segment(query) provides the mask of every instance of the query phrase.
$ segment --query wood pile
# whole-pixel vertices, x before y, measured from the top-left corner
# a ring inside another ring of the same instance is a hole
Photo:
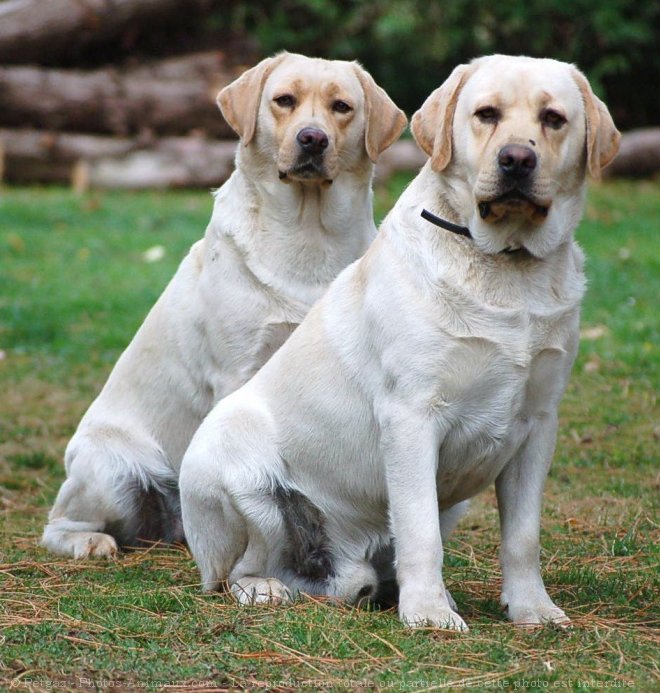
[[[233,0],[0,0],[0,182],[70,184],[81,190],[90,187],[218,187],[232,170],[236,137],[222,117],[215,101],[218,91],[259,59],[253,45],[243,36],[218,35],[200,30],[209,14],[229,6]],[[624,134],[620,154],[605,172],[605,176],[654,176],[660,171],[660,127]],[[383,180],[397,170],[417,170],[426,159],[411,140],[396,143],[380,157],[376,178]]]
[[[176,23],[179,17],[213,6],[213,0],[28,0],[0,0],[0,179],[12,183],[66,183],[81,189],[88,187],[212,187],[220,185],[232,170],[236,139],[216,105],[217,92],[257,60],[254,49],[233,39],[214,48],[157,57],[138,63],[121,49],[137,31],[145,31],[165,20]],[[117,42],[116,62],[80,70],[74,56],[95,44],[110,45]]]
[[[660,127],[628,131],[623,134],[619,152],[613,161],[603,172],[606,177],[630,177],[637,178],[657,176],[660,171]]]

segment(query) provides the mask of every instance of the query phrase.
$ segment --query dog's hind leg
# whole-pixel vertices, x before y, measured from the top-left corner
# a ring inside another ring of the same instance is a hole
[[[281,519],[272,495],[264,489],[250,489],[248,479],[242,477],[238,485],[234,486],[228,464],[222,467],[224,473],[218,476],[213,483],[202,487],[194,484],[191,477],[199,478],[200,470],[196,463],[203,461],[190,451],[185,457],[180,478],[184,527],[189,547],[197,563],[200,573],[202,590],[207,591],[222,590],[229,586],[234,597],[240,604],[279,603],[289,601],[292,595],[288,587],[272,574],[277,571],[276,559],[285,541]]]
[[[228,578],[231,592],[238,603],[244,605],[267,604],[284,604],[293,600],[293,593],[288,584],[273,575],[277,572],[281,574],[281,570],[271,570],[268,564],[273,562],[268,553],[272,552],[277,553],[277,544],[282,545],[283,537],[273,537],[276,544],[269,549],[268,544],[259,527],[249,522],[247,544],[244,554],[234,566]]]
[[[54,553],[79,559],[94,556],[112,557],[118,552],[118,546],[114,537],[104,532],[108,520],[103,511],[104,501],[96,492],[89,493],[76,479],[67,478],[61,487],[42,535],[41,545]],[[71,518],[85,516],[87,520]]]
[[[469,510],[469,501],[465,500],[458,503],[447,509],[440,511],[439,517],[440,523],[440,529],[443,543],[447,541],[453,532],[461,518]]]
[[[209,416],[198,430],[183,460],[180,476],[180,484],[184,527],[188,544],[200,569],[202,586],[206,590],[218,589],[224,583],[228,583],[233,595],[241,604],[286,603],[298,592],[329,596],[355,603],[374,595],[377,585],[376,572],[364,557],[365,547],[354,555],[344,555],[327,532],[327,519],[318,507],[288,479],[286,463],[282,460],[268,412],[261,409],[257,400],[241,401],[243,392],[239,391],[222,402]]]
[[[136,546],[141,540],[182,539],[178,494],[175,481],[162,461],[162,454],[155,446],[122,443],[120,431],[114,430],[112,438],[107,432],[100,438],[89,433],[74,436],[66,454],[67,477],[60,488],[42,536],[41,544],[52,552],[78,559],[93,556],[115,556],[119,546]],[[129,461],[131,455],[140,459],[140,466]]]
[[[207,592],[227,589],[230,570],[244,554],[248,544],[248,536],[244,521],[225,492],[217,492],[201,495],[192,491],[187,480],[187,473],[195,473],[189,457],[184,469],[182,492],[182,511],[184,528],[188,545],[199,569],[202,589]]]
[[[265,602],[276,603],[290,599],[289,589],[277,577],[282,573],[280,559],[286,540],[283,518],[277,504],[275,489],[284,473],[266,415],[253,406],[235,406],[231,395],[206,420],[195,435],[183,460],[180,477],[183,523],[188,544],[200,570],[202,588],[207,591],[219,589],[225,584],[230,584],[232,592],[240,603],[249,604]]]

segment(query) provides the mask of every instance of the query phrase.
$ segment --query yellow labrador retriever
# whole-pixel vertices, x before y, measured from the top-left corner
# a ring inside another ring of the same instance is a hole
[[[539,533],[542,491],[555,446],[558,406],[577,350],[580,303],[584,289],[583,256],[572,237],[583,210],[586,171],[596,176],[617,152],[619,135],[604,104],[593,94],[584,76],[570,65],[549,59],[491,56],[458,67],[412,118],[414,137],[430,158],[383,223],[379,235],[364,257],[341,273],[291,338],[252,380],[218,404],[197,431],[185,456],[180,477],[184,528],[206,590],[228,582],[241,603],[287,601],[297,589],[356,601],[375,592],[379,578],[372,561],[393,540],[400,617],[406,624],[466,628],[445,588],[442,574],[443,542],[468,499],[495,482],[501,520],[502,601],[515,624],[568,621],[546,592],[539,567]]]
[[[405,116],[357,63],[307,58],[296,54],[282,54],[262,62],[219,93],[218,101],[225,118],[241,137],[234,174],[216,193],[213,213],[204,238],[195,244],[115,367],[102,391],[86,413],[67,448],[65,460],[67,474],[51,512],[41,543],[56,553],[78,557],[113,554],[119,544],[134,545],[140,540],[182,539],[177,480],[181,458],[193,434],[214,403],[244,383],[285,340],[337,273],[362,254],[375,234],[371,192],[372,165],[379,153],[397,138],[406,124]]]

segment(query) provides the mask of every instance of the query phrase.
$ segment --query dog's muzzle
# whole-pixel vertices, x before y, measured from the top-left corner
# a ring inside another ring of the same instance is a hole
[[[296,138],[299,151],[295,164],[289,170],[278,172],[281,180],[292,179],[315,180],[320,179],[330,183],[325,164],[325,154],[329,144],[328,135],[321,129],[310,127],[305,127],[298,132]]]
[[[498,153],[497,164],[501,179],[501,188],[505,191],[494,198],[478,201],[479,214],[484,221],[495,222],[509,214],[517,214],[525,216],[534,223],[541,223],[547,216],[550,203],[545,201],[536,200],[530,191],[537,166],[538,160],[536,153],[529,147],[521,145],[511,144],[503,147]]]

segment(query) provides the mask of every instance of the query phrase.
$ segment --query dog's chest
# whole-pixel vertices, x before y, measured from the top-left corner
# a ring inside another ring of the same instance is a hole
[[[225,343],[225,356],[222,367],[215,370],[215,381],[214,385],[215,399],[218,400],[247,382],[269,359],[289,337],[298,325],[300,321],[290,322],[283,316],[265,316],[260,322],[253,319],[248,322],[243,330],[237,329],[230,337],[232,343]]]
[[[230,254],[231,248],[223,248],[227,258],[216,252],[215,261],[209,261],[202,288],[205,309],[199,323],[199,331],[203,337],[197,341],[202,345],[199,356],[207,358],[209,378],[213,392],[213,399],[217,401],[244,384],[260,369],[288,338],[304,318],[316,297],[311,291],[309,301],[305,300],[308,296],[289,295],[272,286],[260,282],[241,265],[238,259]]]
[[[259,331],[259,335],[256,344],[256,349],[253,355],[254,364],[256,365],[255,372],[270,358],[289,337],[298,325],[298,322],[292,322],[276,320],[272,322],[266,322]]]
[[[568,345],[567,316],[532,315],[522,312],[515,320],[507,320],[506,329],[485,330],[484,336],[454,339],[442,362],[442,375],[438,378],[435,397],[432,405],[446,432],[439,452],[438,490],[441,504],[449,505],[475,494],[491,483],[527,438],[536,421],[557,408],[574,355]]]

